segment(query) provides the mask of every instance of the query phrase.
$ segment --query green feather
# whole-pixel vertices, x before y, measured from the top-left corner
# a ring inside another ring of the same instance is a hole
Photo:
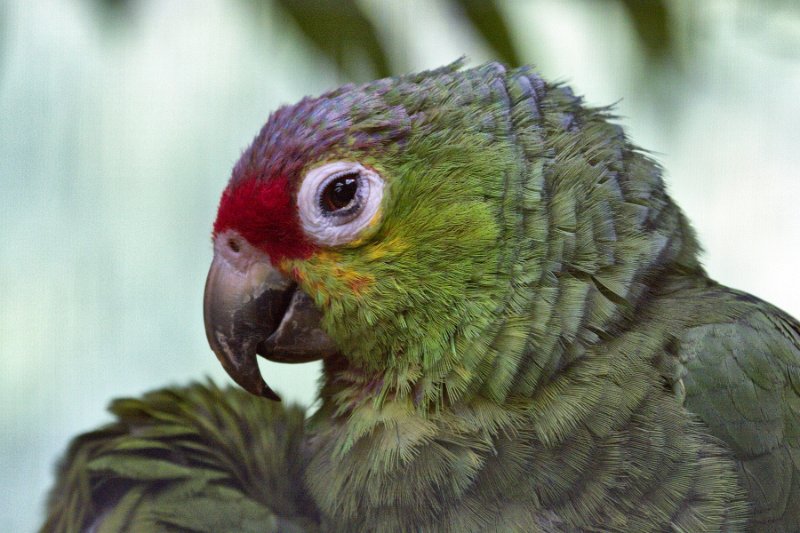
[[[304,413],[301,409],[262,401],[239,390],[217,388],[210,384],[151,392],[140,399],[116,400],[110,408],[118,419],[105,428],[78,438],[73,442],[61,467],[58,482],[50,497],[48,519],[41,531],[83,531],[94,524],[102,531],[286,531],[293,527],[314,531],[317,511],[302,491],[303,459],[298,453],[303,436]]]

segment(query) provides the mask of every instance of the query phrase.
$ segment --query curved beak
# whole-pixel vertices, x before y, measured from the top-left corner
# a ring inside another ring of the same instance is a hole
[[[257,353],[271,360],[285,362],[304,362],[321,358],[337,352],[334,343],[320,328],[321,314],[308,296],[297,288],[296,284],[282,276],[271,264],[268,256],[248,243],[235,232],[229,230],[216,236],[214,242],[214,256],[206,282],[204,301],[204,322],[208,342],[225,370],[238,384],[251,393],[275,400],[281,400],[263,379],[256,360]]]

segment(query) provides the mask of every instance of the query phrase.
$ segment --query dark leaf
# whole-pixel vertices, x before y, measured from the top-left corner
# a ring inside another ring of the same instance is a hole
[[[647,54],[654,59],[669,59],[674,53],[675,40],[673,35],[667,2],[663,0],[619,0],[624,7],[637,33],[640,43]]]
[[[450,0],[462,12],[497,55],[499,60],[508,65],[514,67],[520,66],[521,62],[507,25],[494,0]]]
[[[335,63],[338,69],[356,81],[364,81],[374,76],[385,77],[391,74],[385,50],[372,23],[366,16],[355,0],[341,0],[334,2],[323,0],[275,0],[282,10],[293,19],[302,34]],[[357,62],[362,59],[368,60],[371,71],[364,80],[357,79],[365,77],[364,69]]]
[[[96,12],[110,22],[125,21],[133,10],[135,6],[136,0],[94,0],[96,7]]]
[[[127,9],[132,2],[131,0],[96,0],[100,7],[107,10],[112,11],[119,11]]]

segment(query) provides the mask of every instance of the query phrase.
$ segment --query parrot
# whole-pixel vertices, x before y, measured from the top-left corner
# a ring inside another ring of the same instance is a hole
[[[42,531],[428,532],[628,532],[800,532],[800,323],[771,304],[711,280],[700,263],[698,239],[685,215],[667,193],[660,166],[628,139],[611,107],[590,107],[565,84],[548,82],[530,66],[513,68],[494,62],[467,69],[462,60],[437,69],[343,87],[276,109],[235,165],[220,200],[212,233],[213,257],[205,286],[204,321],[208,344],[236,386],[218,386],[210,380],[165,388],[110,403],[113,422],[75,438],[57,467]],[[259,370],[258,356],[280,363],[322,362],[315,410],[283,403]]]

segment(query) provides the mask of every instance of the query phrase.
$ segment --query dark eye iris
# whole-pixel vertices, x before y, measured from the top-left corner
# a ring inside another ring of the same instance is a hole
[[[336,178],[327,184],[320,197],[320,206],[324,212],[330,213],[347,207],[353,200],[358,190],[358,183],[357,174],[347,174]]]

